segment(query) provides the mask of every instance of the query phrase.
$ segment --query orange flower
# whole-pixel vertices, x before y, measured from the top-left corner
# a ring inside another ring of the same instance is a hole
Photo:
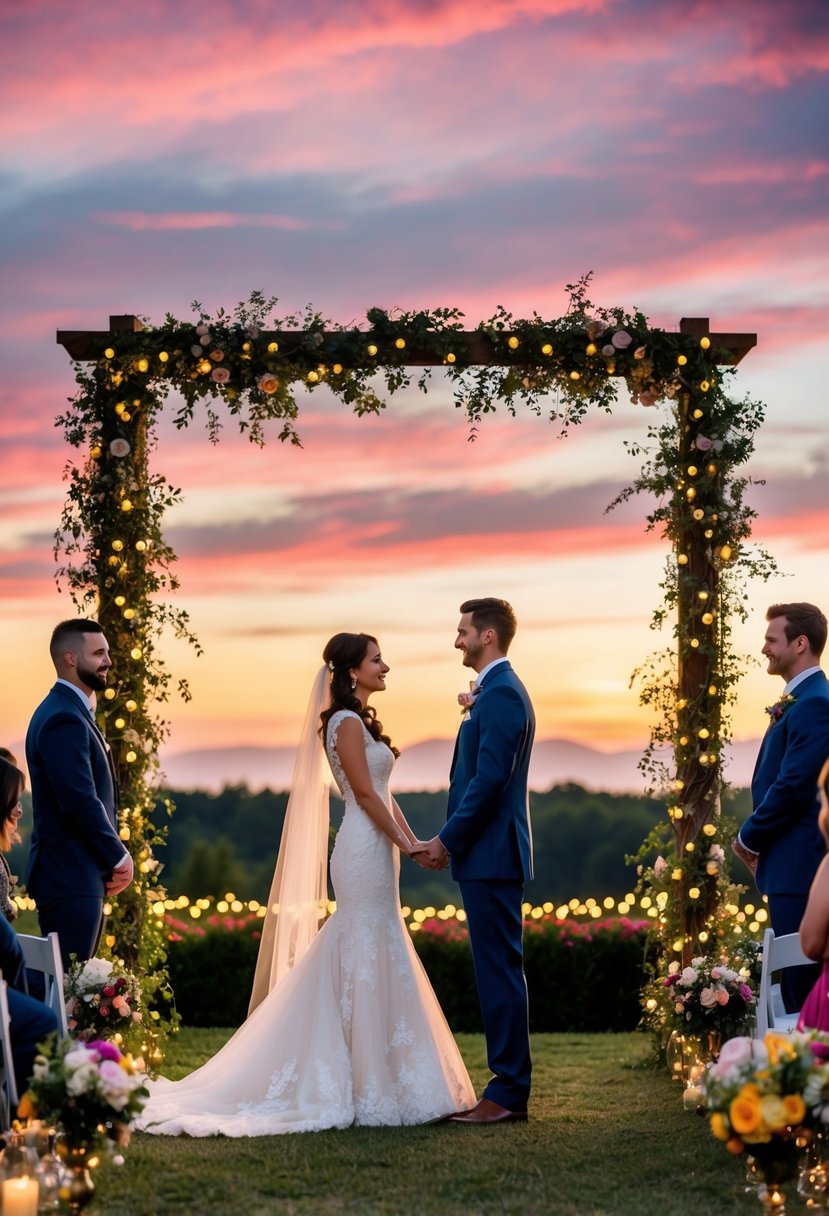
[[[18,1105],[17,1112],[21,1119],[32,1119],[37,1115],[29,1093],[25,1093],[20,1100]]]
[[[733,1137],[728,1140],[726,1145],[727,1151],[733,1155],[738,1155],[742,1153],[744,1149],[743,1141],[737,1137]]]
[[[805,1117],[806,1109],[803,1099],[800,1094],[791,1094],[783,1096],[783,1103],[787,1113],[787,1122],[790,1124],[797,1124]]]
[[[716,1112],[710,1116],[710,1127],[714,1137],[726,1143],[731,1138],[731,1134],[727,1120],[723,1114]]]
[[[762,1119],[759,1095],[755,1086],[746,1085],[731,1103],[729,1109],[729,1118],[734,1131],[743,1136],[748,1135],[756,1131],[760,1126]]]

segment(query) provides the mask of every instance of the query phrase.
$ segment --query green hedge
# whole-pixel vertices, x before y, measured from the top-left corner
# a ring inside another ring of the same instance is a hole
[[[622,919],[583,923],[545,918],[527,923],[525,931],[525,967],[530,998],[531,1030],[541,1032],[631,1031],[639,1023],[646,924]],[[255,916],[215,916],[196,926],[169,919],[170,935],[168,962],[177,1008],[186,1026],[236,1026],[246,1017],[259,939],[259,922]],[[426,921],[412,938],[450,1026],[456,1032],[481,1032],[481,1022],[467,931],[461,923],[437,920]]]

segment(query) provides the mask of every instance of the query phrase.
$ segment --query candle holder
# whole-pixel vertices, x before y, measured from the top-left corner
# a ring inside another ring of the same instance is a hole
[[[39,1185],[36,1177],[37,1163],[37,1154],[26,1146],[21,1132],[12,1130],[6,1134],[5,1145],[0,1163],[0,1189],[3,1216],[37,1216],[39,1192]]]

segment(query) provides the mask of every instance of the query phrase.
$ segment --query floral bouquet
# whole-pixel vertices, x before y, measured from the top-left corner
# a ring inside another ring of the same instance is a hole
[[[135,1116],[142,1110],[148,1096],[144,1072],[138,1069],[129,1055],[123,1055],[113,1043],[100,1040],[82,1042],[66,1039],[55,1042],[35,1058],[30,1088],[22,1097],[18,1109],[21,1118],[35,1118],[60,1127],[67,1150],[89,1152],[100,1145],[107,1136],[123,1144]]]
[[[74,961],[64,975],[64,988],[69,1030],[74,1037],[83,1041],[112,1039],[128,1048],[138,1048],[141,1035],[141,987],[138,978],[124,967],[97,957],[84,962]]]
[[[674,1021],[686,1034],[704,1036],[714,1032],[723,1038],[730,1038],[746,1030],[751,1019],[756,998],[748,979],[748,968],[734,969],[721,962],[703,956],[692,959],[690,965],[683,969],[676,960],[669,965],[667,976],[659,979],[651,986],[652,996],[656,1006],[661,1009],[667,1023]]]
[[[762,1041],[743,1037],[730,1039],[722,1047],[718,1061],[708,1068],[704,1081],[705,1098],[712,1133],[736,1156],[746,1150],[754,1159],[765,1181],[775,1185],[794,1176],[797,1170],[799,1150],[810,1138],[809,1125],[819,1125],[829,1114],[826,1100],[829,1095],[829,1042],[814,1035],[793,1034],[784,1036],[768,1033]]]

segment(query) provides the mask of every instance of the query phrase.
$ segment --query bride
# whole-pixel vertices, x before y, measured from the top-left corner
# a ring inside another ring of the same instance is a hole
[[[150,1097],[137,1126],[155,1134],[258,1136],[364,1125],[387,1126],[421,1124],[474,1106],[475,1095],[459,1052],[405,927],[398,894],[399,853],[414,854],[422,848],[387,788],[396,753],[367,700],[384,689],[387,671],[376,639],[366,634],[338,633],[326,645],[306,717],[259,952],[248,1018],[216,1056],[183,1080],[150,1082]],[[345,803],[345,813],[330,860],[337,908],[318,932],[327,898],[328,788],[324,773],[325,754]]]

